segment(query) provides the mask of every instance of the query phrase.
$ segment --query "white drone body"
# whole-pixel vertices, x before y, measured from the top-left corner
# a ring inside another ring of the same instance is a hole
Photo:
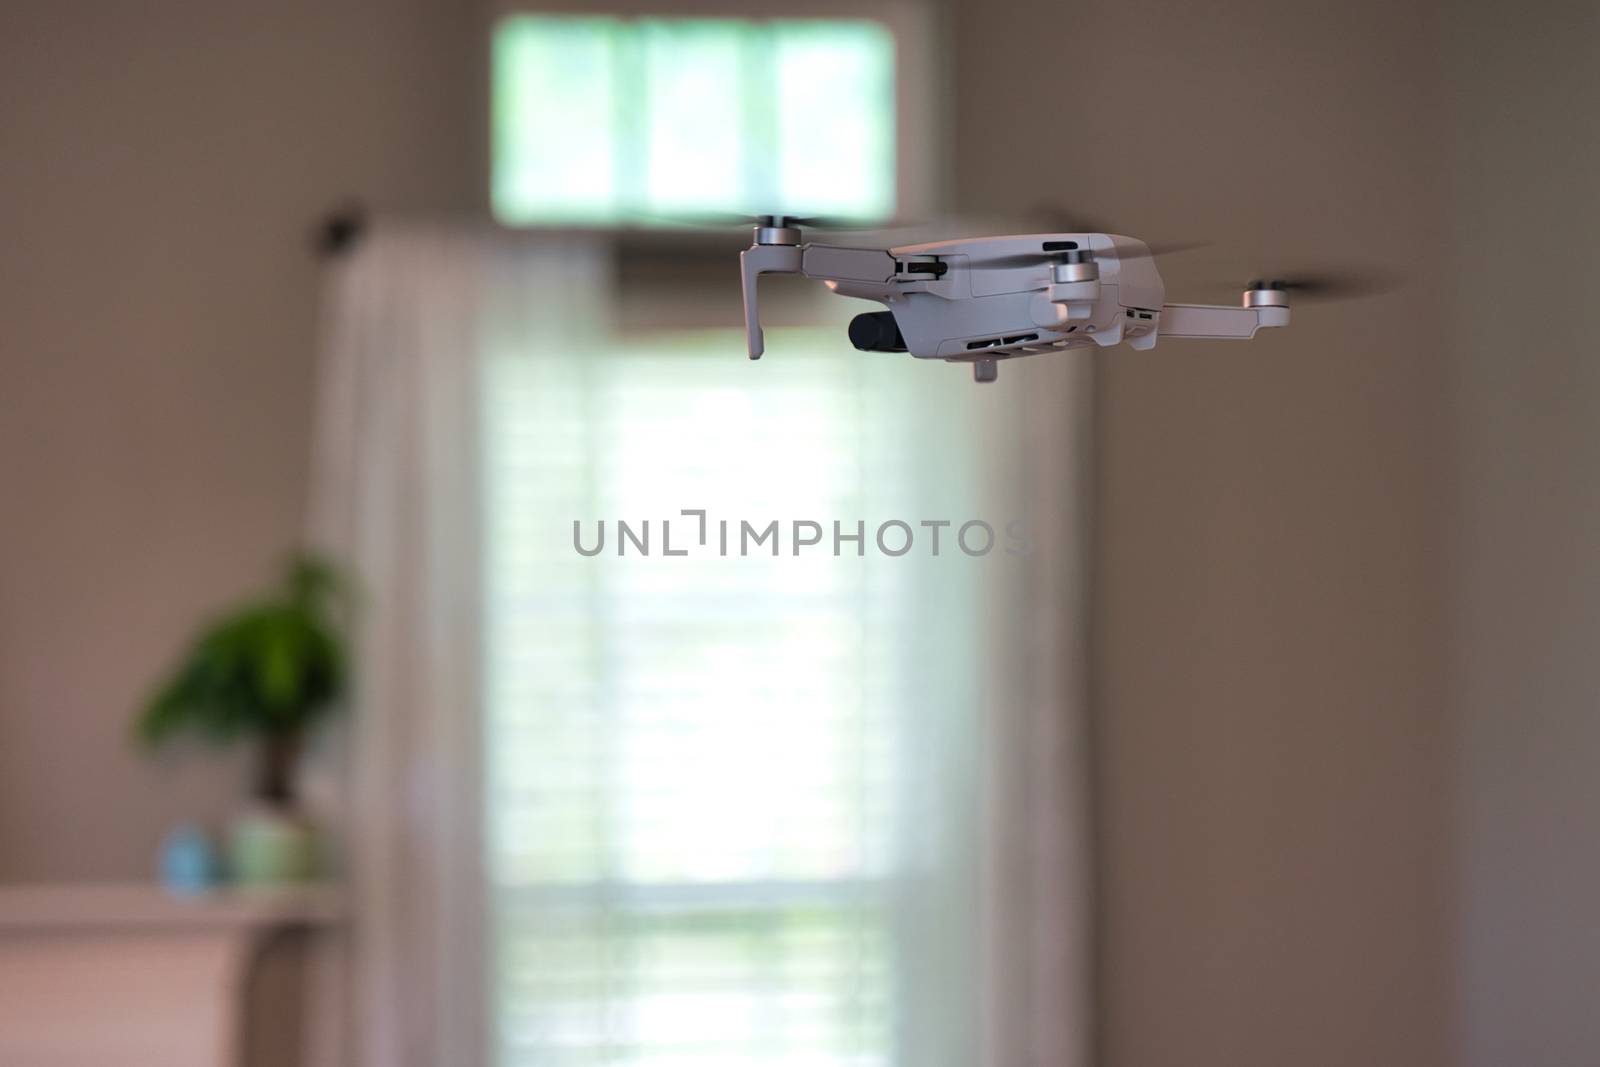
[[[1079,347],[1109,347],[1124,342],[1141,351],[1153,348],[1160,337],[1249,340],[1259,328],[1286,326],[1290,319],[1288,292],[1274,283],[1259,283],[1244,292],[1241,306],[1166,304],[1164,285],[1149,247],[1135,238],[1103,233],[1053,233],[962,239],[890,248],[861,248],[802,242],[799,227],[780,218],[756,228],[754,244],[740,255],[749,357],[758,359],[765,350],[756,294],[760,274],[793,273],[823,281],[834,293],[881,302],[889,310],[860,315],[851,323],[850,336],[857,349],[908,353],[916,358],[973,363],[976,381],[994,381],[999,360]]]

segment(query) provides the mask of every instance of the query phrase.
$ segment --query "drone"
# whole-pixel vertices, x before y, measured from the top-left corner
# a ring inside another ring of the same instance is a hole
[[[1076,348],[1108,348],[1125,342],[1137,351],[1153,349],[1161,337],[1247,341],[1261,329],[1286,327],[1291,319],[1290,292],[1299,288],[1314,293],[1333,287],[1328,283],[1308,280],[1254,281],[1244,288],[1240,305],[1169,304],[1154,258],[1161,250],[1129,236],[1098,232],[1068,232],[968,238],[887,248],[851,247],[805,241],[802,227],[822,220],[772,214],[754,218],[752,245],[740,254],[745,325],[750,359],[760,359],[765,347],[758,306],[758,279],[765,274],[794,274],[822,281],[832,293],[881,302],[888,310],[858,314],[849,325],[849,340],[860,351],[909,353],[914,358],[971,364],[977,383],[996,381],[999,361]]]

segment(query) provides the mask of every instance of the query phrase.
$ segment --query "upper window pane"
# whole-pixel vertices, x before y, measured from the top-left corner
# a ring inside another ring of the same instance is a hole
[[[494,36],[492,199],[496,218],[509,225],[635,223],[698,212],[827,213],[870,220],[887,216],[895,207],[895,56],[892,35],[883,25],[865,20],[748,20],[521,15],[502,20]]]

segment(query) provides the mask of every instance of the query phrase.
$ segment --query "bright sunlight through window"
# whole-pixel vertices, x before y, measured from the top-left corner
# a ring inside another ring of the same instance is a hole
[[[663,558],[659,520],[688,508],[707,509],[713,546],[718,518],[853,520],[942,513],[976,506],[969,433],[935,414],[968,383],[953,375],[936,397],[910,389],[895,367],[839,350],[837,329],[773,331],[784,355],[750,375],[738,331],[651,335],[577,361],[505,358],[487,382],[487,813],[497,1055],[501,1067],[588,1065],[614,1067],[874,1067],[940,1060],[916,1054],[924,1032],[948,1045],[943,1024],[907,1022],[956,1014],[924,1003],[930,972],[958,977],[972,971],[947,893],[959,893],[973,859],[944,843],[973,806],[953,769],[973,751],[973,688],[982,645],[978,624],[929,626],[927,619],[974,620],[980,564],[952,550],[935,562],[816,550]],[[617,555],[615,519],[653,518],[652,556]],[[586,548],[605,517],[607,548],[592,559],[575,554],[570,524],[582,518]],[[672,529],[677,545],[698,540],[692,517]]]
[[[509,225],[635,225],[699,212],[824,213],[868,220],[888,216],[895,208],[895,53],[890,31],[866,20],[774,20],[516,15],[501,21],[494,35],[492,201],[495,217]]]

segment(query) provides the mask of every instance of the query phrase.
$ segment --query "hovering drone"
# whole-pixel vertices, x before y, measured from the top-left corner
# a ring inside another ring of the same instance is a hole
[[[846,247],[805,241],[800,228],[815,220],[790,216],[765,216],[754,220],[753,243],[740,257],[749,357],[758,360],[765,349],[758,308],[758,280],[762,274],[786,273],[817,279],[837,294],[882,302],[889,310],[856,315],[849,327],[849,339],[859,351],[907,352],[915,358],[971,363],[976,382],[994,382],[1001,360],[1079,347],[1109,347],[1124,342],[1139,350],[1152,349],[1161,337],[1246,340],[1262,329],[1289,325],[1291,290],[1311,286],[1310,282],[1254,281],[1244,290],[1240,306],[1165,303],[1165,289],[1150,245],[1127,236],[1094,232],[1033,234],[962,239],[887,248]]]

